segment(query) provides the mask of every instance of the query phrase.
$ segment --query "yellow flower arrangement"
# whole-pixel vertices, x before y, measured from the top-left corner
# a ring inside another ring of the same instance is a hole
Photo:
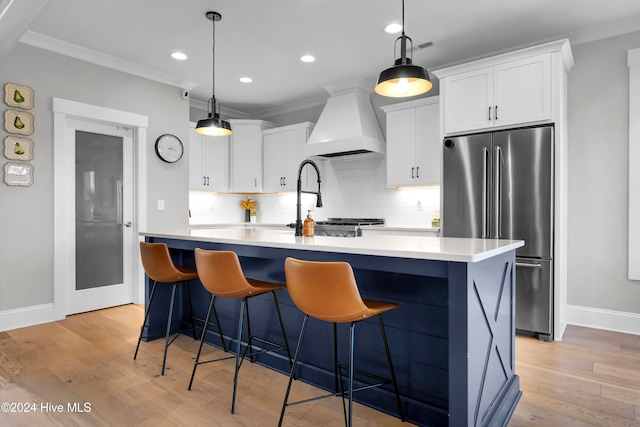
[[[246,198],[240,202],[240,205],[242,209],[247,210],[252,210],[255,212],[257,205],[256,201],[246,196]]]

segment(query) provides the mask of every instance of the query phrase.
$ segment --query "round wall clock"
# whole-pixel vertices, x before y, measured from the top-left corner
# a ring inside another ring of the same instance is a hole
[[[160,159],[168,163],[175,163],[182,158],[184,149],[182,142],[176,136],[169,134],[164,134],[157,138],[155,145],[155,149],[156,153]]]

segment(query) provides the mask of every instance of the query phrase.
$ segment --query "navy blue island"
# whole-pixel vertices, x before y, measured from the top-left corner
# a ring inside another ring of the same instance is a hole
[[[523,245],[523,241],[380,235],[351,238],[317,236],[311,238],[294,236],[293,230],[266,230],[247,226],[227,229],[197,229],[181,232],[142,232],[146,242],[166,242],[177,265],[195,266],[193,251],[196,247],[212,250],[231,250],[238,253],[245,275],[256,279],[285,283],[284,264],[286,257],[320,261],[348,261],[352,266],[363,297],[397,302],[401,308],[384,314],[384,319],[406,421],[423,426],[506,426],[521,396],[519,378],[515,373],[515,249]],[[328,390],[334,390],[332,339],[332,327],[326,323],[309,321],[297,378]],[[355,356],[357,368],[386,375],[386,365],[377,322],[374,318],[363,321],[359,328]],[[276,341],[281,337],[270,295],[254,297],[250,303],[252,333]],[[239,300],[216,298],[216,305],[227,346],[233,350]],[[384,387],[354,393],[354,400],[390,414],[398,415],[392,391]],[[303,315],[293,304],[284,290],[278,294],[290,348],[296,347]],[[210,296],[197,280],[191,286],[195,316],[202,319],[206,316]],[[289,367],[286,357],[280,354],[262,354],[256,361],[288,375]],[[167,316],[165,309],[151,312],[148,333],[163,333]],[[186,295],[179,295],[176,318],[187,326],[189,313]],[[338,325],[339,340],[346,352],[348,325]],[[218,336],[209,331],[205,341],[215,346],[221,345]],[[147,304],[150,288],[148,278],[145,292]],[[285,388],[270,393],[285,393]]]

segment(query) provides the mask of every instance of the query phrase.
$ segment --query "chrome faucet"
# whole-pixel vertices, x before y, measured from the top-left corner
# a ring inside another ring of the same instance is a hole
[[[322,199],[320,187],[321,182],[321,178],[319,169],[316,163],[311,160],[306,159],[302,161],[300,165],[298,170],[297,185],[297,216],[295,226],[295,236],[303,236],[303,225],[301,215],[301,193],[315,194],[317,197],[316,203],[316,207],[322,207]],[[303,168],[306,164],[310,164],[316,170],[317,176],[318,189],[317,192],[309,191],[302,191],[302,183],[301,176]]]

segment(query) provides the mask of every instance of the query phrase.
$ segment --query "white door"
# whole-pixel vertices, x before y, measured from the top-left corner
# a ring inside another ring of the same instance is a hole
[[[79,313],[133,302],[133,237],[134,199],[133,131],[125,127],[68,119],[66,133],[68,153],[73,151],[74,161],[69,163],[75,168],[73,189],[75,208],[67,210],[75,213],[74,237],[71,241],[74,251],[70,255],[70,275],[74,278],[67,283],[67,314]]]

